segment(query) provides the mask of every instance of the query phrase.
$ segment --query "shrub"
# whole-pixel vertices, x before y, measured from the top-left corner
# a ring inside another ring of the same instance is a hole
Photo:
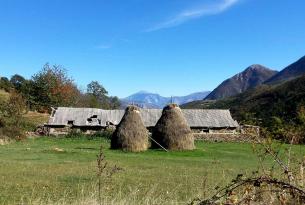
[[[17,92],[13,91],[10,96],[9,100],[7,101],[1,101],[0,104],[0,135],[5,136],[16,139],[21,139],[25,137],[24,130],[22,129],[22,125],[24,122],[23,114],[26,112],[26,107],[25,102],[21,95],[20,96]]]
[[[76,138],[74,139],[81,138],[85,138],[90,140],[95,139],[101,138],[105,139],[110,140],[112,135],[113,131],[109,129],[104,130],[95,132],[95,133],[90,134],[86,134],[78,130],[74,129],[72,129],[68,134],[63,137],[68,138]]]

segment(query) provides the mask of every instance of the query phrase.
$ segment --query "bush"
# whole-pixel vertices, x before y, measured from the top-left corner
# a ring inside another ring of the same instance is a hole
[[[24,129],[23,131],[22,126],[24,122],[23,114],[26,112],[26,107],[25,102],[21,95],[20,95],[14,91],[13,91],[10,96],[9,100],[7,101],[1,101],[0,104],[0,135],[3,136],[10,137],[8,138],[21,139],[25,137]]]
[[[65,134],[65,138],[80,138],[84,137],[84,134],[79,131],[78,131],[74,129],[72,129],[66,136]]]
[[[101,138],[105,139],[110,140],[113,132],[112,130],[108,129],[100,131],[98,131],[92,134],[85,134],[80,131],[76,130],[77,129],[72,129],[68,134],[63,137],[68,138],[74,138],[76,139],[81,138],[85,138],[91,140]]]
[[[113,132],[113,130],[109,129],[105,129],[107,130],[99,131],[91,135],[90,136],[91,139],[98,138],[103,138],[109,140],[111,139]]]

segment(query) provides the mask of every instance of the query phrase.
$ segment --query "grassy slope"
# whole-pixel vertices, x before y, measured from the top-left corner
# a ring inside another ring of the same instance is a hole
[[[116,164],[125,171],[115,174],[113,178],[104,185],[103,198],[108,197],[112,200],[126,204],[142,204],[146,203],[153,204],[168,204],[173,201],[177,201],[185,203],[196,197],[200,197],[213,193],[213,187],[217,184],[221,185],[228,182],[239,173],[250,173],[258,167],[258,161],[252,151],[250,144],[226,143],[210,143],[196,142],[196,151],[176,152],[165,152],[153,149],[143,153],[126,153],[109,149],[109,142],[103,140],[38,138],[40,139],[32,139],[0,147],[0,204],[16,204],[22,200],[27,203],[35,203],[44,204],[48,201],[58,201],[62,199],[61,203],[68,203],[72,201],[80,201],[87,204],[92,198],[96,198],[96,158],[101,142],[104,147],[106,158],[110,165]],[[305,151],[302,146],[294,146],[293,150],[301,156],[305,155]],[[62,148],[65,152],[56,152],[53,148]]]
[[[29,112],[24,115],[24,117],[28,124],[29,123],[30,123],[36,126],[39,125],[46,123],[47,123],[50,115],[46,113],[41,113],[29,111]]]

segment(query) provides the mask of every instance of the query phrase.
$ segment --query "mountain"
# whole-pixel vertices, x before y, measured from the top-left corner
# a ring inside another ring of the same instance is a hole
[[[305,143],[305,75],[300,77],[280,84],[272,85],[268,85],[264,84],[252,89],[249,89],[241,94],[223,99],[210,101],[204,100],[191,102],[180,106],[183,108],[194,109],[194,108],[201,109],[230,109],[234,119],[238,120],[242,124],[254,124],[259,125],[267,129],[275,138],[284,140],[288,142],[290,140],[289,134],[301,143]]]
[[[294,63],[288,66],[269,79],[264,83],[269,84],[274,84],[281,83],[285,81],[291,80],[301,76],[301,75],[305,74],[305,56],[303,57]]]
[[[224,81],[208,95],[205,99],[208,100],[212,100],[221,99],[227,97],[233,96],[243,92],[248,89],[251,88],[255,87],[261,84],[268,79],[273,76],[278,72],[273,70],[272,70],[261,65],[255,64],[254,64],[245,69],[243,72],[239,73],[228,79]]]
[[[135,104],[143,108],[158,108],[163,105],[165,105],[168,101],[169,100],[165,97],[158,95],[160,94],[150,93],[145,91],[141,91],[124,98],[120,100],[122,101],[124,107],[129,104]]]
[[[205,91],[201,92],[198,92],[194,93],[184,96],[173,96],[172,98],[168,98],[169,102],[172,101],[172,102],[177,104],[179,105],[194,101],[199,100],[201,100],[205,98],[210,92],[211,91]]]
[[[210,92],[211,91],[198,92],[190,94],[186,96],[181,96],[165,97],[158,95],[160,94],[150,93],[145,91],[141,91],[137,93],[136,93],[125,98],[121,99],[122,105],[122,107],[126,107],[129,104],[135,104],[143,108],[162,108],[167,104],[173,102],[173,103],[182,104],[187,103],[192,101],[204,99]]]

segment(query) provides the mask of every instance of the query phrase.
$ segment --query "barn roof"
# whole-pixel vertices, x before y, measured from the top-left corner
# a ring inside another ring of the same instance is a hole
[[[124,110],[107,110],[91,108],[78,108],[60,107],[55,110],[52,113],[49,120],[48,125],[52,126],[60,126],[67,125],[70,123],[76,126],[106,126],[110,123],[116,125],[120,122],[124,114]],[[238,124],[232,117],[229,110],[211,109],[182,109],[182,112],[186,119],[190,127],[212,127],[216,128],[233,127],[238,127]],[[162,113],[162,109],[140,109],[140,113],[144,124],[146,127],[150,127],[155,126]]]

